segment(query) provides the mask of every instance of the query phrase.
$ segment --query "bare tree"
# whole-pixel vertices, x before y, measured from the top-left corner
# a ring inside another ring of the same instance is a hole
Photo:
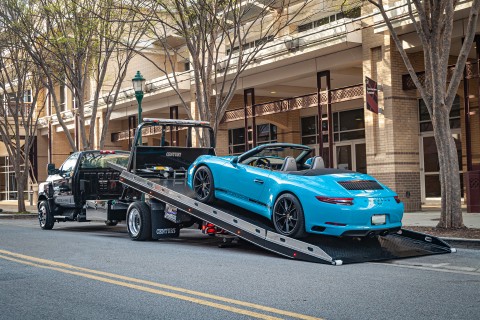
[[[37,130],[38,116],[42,111],[44,106],[40,93],[42,85],[41,79],[43,75],[31,60],[15,34],[10,32],[7,27],[0,31],[0,136],[7,150],[11,164],[14,170],[17,192],[18,212],[26,212],[24,191],[27,190],[29,178],[35,183],[35,177],[31,172],[30,153],[35,140]]]
[[[133,48],[137,49],[145,31],[145,22],[135,20],[135,12],[121,6],[113,6],[120,1],[112,0],[30,0],[26,6],[22,0],[5,0],[7,9],[2,15],[7,23],[13,26],[12,30],[21,38],[33,60],[45,73],[44,86],[48,88],[58,121],[73,150],[94,148],[95,130],[101,97],[106,95],[107,108],[100,143],[103,146],[110,115],[115,105],[128,65],[134,54]],[[80,137],[80,146],[76,145],[75,138],[69,130],[62,116],[61,98],[54,89],[60,85],[66,86],[73,96],[74,106],[73,112],[78,119],[77,130]],[[86,104],[91,113],[89,126],[87,126]],[[91,94],[94,98],[89,101]]]
[[[312,0],[278,0],[256,1],[228,0],[145,0],[133,9],[144,15],[145,20],[149,22],[153,36],[165,54],[165,60],[160,63],[152,61],[160,71],[166,74],[171,86],[177,93],[188,116],[211,122],[216,133],[221,120],[234,95],[240,76],[255,60],[259,52],[284,31],[299,14]],[[179,90],[179,79],[176,72],[183,70],[179,63],[181,60],[190,62],[195,88],[195,109],[191,108],[189,101],[185,100]],[[208,139],[202,139],[204,144],[208,144]]]
[[[450,111],[459,86],[468,55],[474,39],[480,7],[480,0],[473,0],[470,10],[464,40],[453,71],[451,78],[447,80],[447,73],[449,62],[455,7],[459,1],[453,0],[406,0],[410,20],[415,27],[423,48],[425,69],[425,80],[422,84],[414,69],[392,22],[393,17],[388,16],[382,0],[367,0],[378,8],[387,26],[411,77],[424,101],[432,120],[434,135],[439,156],[441,192],[441,217],[438,227],[445,228],[464,228],[461,206],[461,193],[459,169],[456,146],[451,133],[449,121]]]

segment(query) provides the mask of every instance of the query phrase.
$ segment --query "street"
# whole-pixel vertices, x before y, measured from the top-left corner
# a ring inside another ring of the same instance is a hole
[[[475,319],[480,313],[480,250],[459,249],[457,253],[383,262],[334,266],[289,260],[247,244],[232,248],[217,248],[220,240],[207,237],[192,229],[182,230],[180,239],[145,242],[130,241],[124,224],[109,228],[100,223],[57,223],[52,231],[41,230],[36,220],[0,220],[0,319],[245,319],[432,319]]]

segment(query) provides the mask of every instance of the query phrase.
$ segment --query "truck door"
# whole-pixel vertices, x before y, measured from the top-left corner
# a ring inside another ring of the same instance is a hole
[[[72,180],[74,174],[74,170],[78,162],[79,157],[80,153],[77,152],[68,157],[65,161],[61,166],[57,175],[52,176],[52,181],[54,189],[55,201],[56,204],[63,207],[75,207],[72,189]]]

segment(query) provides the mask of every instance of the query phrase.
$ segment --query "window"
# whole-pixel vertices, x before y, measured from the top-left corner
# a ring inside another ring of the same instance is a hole
[[[61,175],[64,176],[71,176],[71,172],[72,172],[77,162],[78,156],[79,158],[79,153],[74,153],[63,163],[59,170]]]
[[[247,49],[258,47],[266,43],[274,40],[274,36],[272,35],[257,39],[257,40],[242,44],[242,50],[249,50]],[[226,54],[229,55],[231,51],[233,53],[239,50],[239,46],[237,46],[232,49],[231,48],[227,49]]]
[[[24,100],[22,101],[29,103],[33,102],[32,101],[32,91],[30,90],[26,90],[24,93]]]
[[[356,7],[347,11],[335,14],[304,24],[298,26],[298,32],[303,32],[314,28],[334,22],[341,19],[348,18],[352,19],[357,18],[361,16],[361,9],[360,7]]]
[[[240,154],[246,151],[245,148],[245,128],[237,128],[235,129],[229,129],[228,132],[229,150],[229,154]],[[265,124],[257,125],[257,145],[277,142],[277,126],[269,123]],[[249,127],[249,135],[248,140],[251,141],[252,139],[251,132]]]
[[[419,101],[419,113],[420,131],[423,132],[433,131],[433,125],[427,108],[422,98]],[[459,96],[456,96],[453,103],[452,108],[450,112],[450,128],[453,129],[457,128],[461,128],[460,111],[460,100]]]
[[[59,88],[60,108],[61,111],[65,111],[66,109],[66,105],[65,84],[61,84]]]
[[[277,126],[270,124],[263,124],[261,125],[257,125],[257,143],[258,145],[262,144],[271,143],[277,142]]]
[[[342,141],[360,139],[365,139],[365,131],[364,110],[362,108],[346,111],[336,112],[332,114],[334,141]],[[317,138],[318,132],[317,126],[318,122],[318,116],[311,116],[309,117],[305,117],[301,119],[302,144],[318,144]],[[328,142],[328,124],[325,118],[322,124],[322,129],[324,134],[323,138],[324,142]]]

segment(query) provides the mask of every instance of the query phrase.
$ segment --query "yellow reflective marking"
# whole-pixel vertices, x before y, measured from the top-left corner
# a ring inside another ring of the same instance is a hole
[[[31,266],[43,268],[87,278],[94,280],[126,287],[142,291],[174,298],[212,307],[261,319],[281,319],[274,317],[268,315],[250,311],[188,296],[151,288],[141,286],[108,278],[101,277],[99,275],[131,282],[188,294],[237,305],[256,309],[267,312],[274,313],[278,315],[307,320],[323,320],[319,318],[297,313],[265,306],[215,295],[177,287],[154,282],[120,275],[71,265],[50,260],[29,256],[0,249],[0,258],[7,260],[16,262]]]

